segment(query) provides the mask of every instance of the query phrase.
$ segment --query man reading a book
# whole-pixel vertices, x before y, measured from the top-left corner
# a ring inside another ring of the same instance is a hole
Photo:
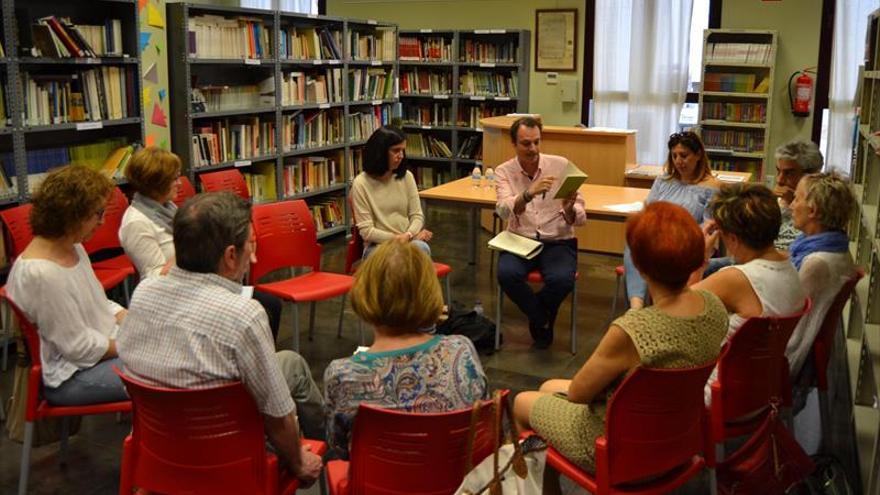
[[[511,125],[510,134],[517,156],[496,167],[497,214],[506,221],[509,232],[539,241],[545,246],[535,258],[525,259],[508,252],[500,253],[497,272],[498,281],[503,291],[528,316],[530,333],[536,348],[544,349],[552,344],[554,323],[559,306],[574,286],[577,266],[577,245],[573,227],[585,224],[586,216],[583,197],[576,190],[562,199],[554,199],[562,183],[569,161],[563,157],[540,153],[542,125],[535,117],[521,117]],[[539,269],[544,281],[543,286],[536,294],[526,282],[527,273]]]

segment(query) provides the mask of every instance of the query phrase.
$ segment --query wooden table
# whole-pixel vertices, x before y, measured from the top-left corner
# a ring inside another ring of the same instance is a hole
[[[627,169],[625,173],[625,184],[630,187],[651,188],[656,178],[663,174],[663,167],[659,165],[639,165]],[[752,174],[748,172],[724,171],[713,172],[720,181],[726,183],[749,182],[752,180]]]
[[[480,209],[495,209],[496,195],[494,187],[474,187],[470,178],[463,178],[419,192],[423,200],[461,206],[469,209],[469,262],[473,265],[476,261],[477,232],[479,227],[477,216]],[[589,219],[616,222],[624,222],[632,213],[618,212],[607,208],[608,205],[631,203],[646,200],[649,190],[641,188],[585,184],[578,189],[585,199],[585,209]],[[575,230],[583,229],[587,227],[579,227]]]

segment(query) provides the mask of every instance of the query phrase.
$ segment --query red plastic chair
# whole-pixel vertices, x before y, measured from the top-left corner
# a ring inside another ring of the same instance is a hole
[[[132,406],[131,401],[124,401],[83,406],[53,406],[41,397],[42,383],[40,344],[37,328],[15,304],[4,293],[4,298],[9,305],[19,322],[31,363],[28,379],[28,385],[26,405],[24,438],[22,449],[18,494],[22,495],[27,491],[30,463],[30,456],[33,440],[35,422],[44,418],[55,417],[66,418],[72,416],[80,416],[111,413],[126,412],[131,410]],[[63,419],[62,424],[60,444],[61,458],[64,459],[67,447],[67,421]]]
[[[811,309],[811,300],[807,298],[802,311],[791,316],[749,318],[729,339],[725,345],[726,349],[718,361],[717,380],[711,384],[711,404],[709,408],[711,429],[711,440],[716,446],[716,456],[720,461],[723,457],[723,446],[725,440],[754,432],[763,422],[770,409],[771,403],[778,402],[785,406],[791,406],[791,386],[788,362],[784,354],[787,343],[801,317]]]
[[[130,495],[134,488],[162,493],[212,494],[223,493],[274,494],[293,494],[299,486],[298,480],[288,475],[281,475],[277,456],[266,451],[263,420],[250,393],[239,381],[211,388],[192,390],[171,389],[151,386],[127,376],[117,369],[117,373],[123,381],[134,405],[132,433],[124,440],[119,495]],[[303,444],[311,446],[311,451],[320,456],[326,451],[326,443],[303,439]]]
[[[301,200],[290,200],[268,204],[254,205],[252,215],[257,247],[257,263],[250,265],[249,282],[257,289],[293,303],[294,341],[294,350],[299,351],[299,320],[298,303],[311,302],[309,340],[313,337],[315,310],[315,302],[342,296],[337,332],[341,332],[345,303],[345,297],[353,285],[353,276],[320,271],[321,247],[317,240],[314,220],[305,201]],[[277,282],[259,283],[260,278],[273,271],[292,267],[311,267],[311,272]]]
[[[128,207],[129,203],[123,192],[117,187],[113,191],[112,196],[104,212],[103,222],[88,241],[83,244],[86,251],[90,255],[106,249],[122,249],[118,234],[125,211]],[[129,276],[136,274],[136,269],[128,256],[123,254],[114,257],[92,263],[95,274],[105,291],[114,288],[122,282],[126,304],[130,297]]]
[[[822,431],[822,442],[825,447],[829,447],[828,436],[831,430],[830,417],[830,411],[828,401],[828,381],[827,370],[834,344],[835,336],[840,325],[842,312],[854,289],[858,282],[865,276],[864,269],[858,268],[856,272],[841,288],[835,297],[834,301],[825,314],[819,331],[812,345],[812,356],[815,372],[815,379],[811,385],[817,389],[818,393],[820,412],[820,420]]]
[[[203,190],[206,192],[213,192],[228,191],[236,194],[246,200],[250,200],[251,196],[244,178],[242,174],[236,169],[229,169],[220,171],[203,173],[199,175]]]
[[[27,203],[0,211],[0,216],[8,234],[6,238],[6,254],[11,264],[33,239],[33,234],[29,222],[29,216],[33,205]],[[11,314],[6,312],[3,323],[3,345],[1,370],[6,372],[8,361],[8,348],[13,336]],[[5,288],[0,286],[0,297],[5,298]]]
[[[571,295],[570,334],[570,351],[572,355],[576,354],[577,339],[576,328],[576,312],[577,290],[577,282],[579,279],[579,272],[575,272],[575,281]],[[500,284],[496,284],[497,286],[496,324],[495,329],[495,350],[500,349],[501,343],[501,330],[502,310],[504,294]],[[543,283],[543,278],[539,270],[535,270],[527,273],[527,282],[537,284]]]
[[[332,461],[327,464],[327,473],[331,495],[453,494],[464,479],[472,409],[441,413],[412,413],[383,409],[363,403],[359,406],[353,430],[349,461]],[[484,401],[480,408],[477,424],[472,461],[474,466],[493,452],[492,401]],[[504,391],[502,400],[508,400],[508,391]]]
[[[362,259],[364,248],[364,242],[354,221],[354,217],[352,216],[353,222],[351,228],[351,237],[348,242],[345,265],[345,274],[353,275],[357,268],[354,265]],[[444,283],[447,303],[451,302],[451,291],[450,280],[448,276],[452,271],[452,268],[446,264],[432,261],[437,277],[444,279]]]
[[[596,494],[663,494],[679,487],[699,473],[712,457],[712,447],[708,440],[708,421],[703,399],[703,388],[715,364],[714,360],[699,367],[680,369],[655,369],[639,367],[622,382],[611,398],[606,411],[605,435],[596,439],[595,458],[596,472],[593,476],[569,461],[551,446],[547,452],[547,464],[590,492]]]
[[[186,176],[181,175],[178,180],[179,180],[179,184],[177,194],[173,201],[179,208],[184,203],[188,199],[196,195],[195,189],[193,185]]]

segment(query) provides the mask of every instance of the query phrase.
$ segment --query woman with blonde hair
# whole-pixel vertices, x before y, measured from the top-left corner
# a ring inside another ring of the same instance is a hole
[[[10,298],[38,328],[41,348],[43,389],[43,396],[54,405],[73,406],[126,400],[127,396],[121,381],[112,370],[112,366],[119,365],[115,340],[119,324],[127,313],[123,307],[108,299],[92,268],[91,263],[82,243],[89,239],[103,222],[104,212],[114,186],[110,180],[96,171],[82,165],[71,165],[51,171],[33,195],[30,222],[34,237],[12,266],[6,288]]]
[[[351,294],[352,307],[359,318],[374,326],[374,342],[367,350],[348,357],[332,361],[325,371],[324,379],[328,434],[326,439],[339,456],[346,458],[358,404],[365,403],[385,408],[419,413],[451,411],[470,407],[474,401],[487,397],[487,381],[473,344],[466,337],[433,335],[418,331],[437,321],[443,309],[442,293],[430,258],[412,243],[404,240],[392,240],[378,246],[359,268]]]

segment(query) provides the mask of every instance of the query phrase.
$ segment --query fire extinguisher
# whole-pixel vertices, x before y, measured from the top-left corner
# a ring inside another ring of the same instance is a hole
[[[801,117],[809,116],[813,90],[813,79],[809,76],[808,72],[815,72],[810,68],[794,72],[789,80],[788,84],[789,96],[793,115]],[[794,95],[792,95],[792,81],[797,76]]]

